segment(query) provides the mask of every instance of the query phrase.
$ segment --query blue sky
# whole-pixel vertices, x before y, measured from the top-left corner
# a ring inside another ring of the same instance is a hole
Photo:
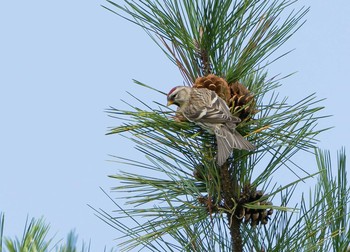
[[[123,156],[138,155],[129,142],[118,136],[105,136],[108,127],[117,125],[116,121],[108,117],[104,111],[108,106],[121,107],[128,91],[149,102],[161,98],[146,92],[132,83],[133,78],[165,91],[182,82],[180,73],[140,28],[99,7],[104,1],[63,0],[59,1],[0,1],[0,8],[0,162],[0,210],[6,215],[5,236],[21,235],[26,217],[45,217],[56,237],[63,237],[74,227],[81,238],[87,241],[91,238],[93,251],[99,251],[106,245],[111,248],[118,233],[94,216],[87,204],[110,211],[114,206],[98,187],[103,187],[107,191],[116,183],[106,176],[118,172],[118,164],[108,162],[109,154]],[[294,75],[282,81],[283,86],[279,90],[282,96],[289,96],[292,102],[315,92],[319,98],[328,98],[321,104],[327,107],[323,113],[334,115],[320,123],[320,127],[336,126],[333,129],[320,135],[320,147],[330,149],[334,154],[341,146],[350,147],[349,118],[350,28],[350,1],[340,0],[336,4],[328,1],[300,1],[299,5],[310,4],[311,10],[307,16],[307,22],[281,50],[297,49],[268,68],[271,76],[279,73],[286,74],[297,71]],[[303,156],[302,161],[306,167],[315,167],[312,157],[305,160]]]

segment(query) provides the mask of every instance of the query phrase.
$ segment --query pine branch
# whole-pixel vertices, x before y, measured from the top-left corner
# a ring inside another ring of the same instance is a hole
[[[229,226],[232,242],[232,251],[236,251],[239,252],[243,250],[243,245],[240,226],[241,224],[241,219],[237,217],[237,213],[241,212],[237,207],[237,202],[240,196],[236,193],[239,186],[238,182],[234,176],[233,178],[229,172],[228,162],[227,162],[222,166],[220,168],[221,184],[222,188],[221,189],[223,196],[224,201],[224,205],[227,210],[227,219]]]
[[[90,244],[87,245],[83,242],[81,249],[82,250],[78,250],[77,241],[77,236],[72,230],[67,236],[67,240],[64,242],[60,241],[54,244],[53,243],[54,237],[48,238],[50,226],[44,222],[43,218],[37,220],[33,218],[30,221],[26,220],[26,221],[22,238],[15,237],[15,238],[4,237],[5,217],[3,213],[0,213],[0,252],[4,249],[9,252],[19,252],[17,251],[29,252],[33,251],[34,252],[38,251],[42,252],[49,251],[66,252],[79,251],[84,252],[90,251]],[[112,252],[115,250],[109,250]]]
[[[211,0],[201,1],[197,0],[169,1],[156,1],[146,0],[144,1],[125,1],[125,7],[113,1],[107,1],[111,7],[102,6],[114,13],[142,27],[152,39],[159,46],[169,59],[177,65],[188,85],[192,85],[197,77],[206,75],[210,73],[225,77],[229,83],[242,79],[264,66],[265,67],[280,57],[267,61],[270,56],[299,29],[303,22],[299,24],[309,9],[303,8],[291,14],[283,21],[279,19],[283,12],[295,2],[286,0],[279,1],[275,0],[263,1],[250,0],[246,1]]]
[[[280,167],[294,165],[290,158],[306,143],[304,149],[313,146],[310,137],[317,135],[319,131],[311,127],[318,117],[313,115],[320,109],[315,104],[314,99],[309,98],[293,105],[288,105],[284,99],[280,102],[272,96],[270,106],[259,106],[261,115],[254,121],[254,125],[247,123],[240,124],[238,128],[241,132],[254,131],[262,125],[277,125],[253,134],[250,139],[259,149],[252,155],[243,151],[235,151],[233,157],[222,167],[218,169],[214,160],[216,148],[212,137],[190,123],[174,121],[169,115],[174,113],[156,102],[157,110],[139,100],[146,110],[133,103],[130,111],[112,108],[108,111],[112,117],[119,117],[125,124],[111,130],[110,134],[128,134],[138,150],[146,156],[149,162],[141,162],[130,159],[115,157],[122,164],[137,168],[137,173],[125,172],[111,176],[123,184],[112,189],[126,195],[122,200],[132,206],[116,212],[121,218],[112,217],[103,213],[101,218],[121,232],[129,239],[124,244],[126,250],[154,242],[161,242],[151,251],[157,251],[166,242],[165,235],[171,235],[181,247],[193,246],[202,251],[214,251],[218,244],[226,244],[224,251],[243,248],[244,227],[251,220],[254,225],[265,219],[248,219],[243,225],[242,220],[246,218],[249,211],[259,214],[266,213],[272,208],[282,212],[291,210],[285,207],[265,205],[267,199],[263,193],[259,196],[253,196],[258,186],[264,183]],[[135,227],[127,229],[121,223],[125,216],[134,219],[141,216],[151,218],[151,222],[137,223]],[[259,169],[260,173],[255,181],[250,180],[255,167],[259,167],[268,153],[274,153],[265,169]],[[312,176],[310,175],[268,193],[271,197]],[[310,127],[298,129],[297,125],[303,122],[305,116],[310,118]],[[290,143],[283,132],[296,135],[296,141],[292,136]],[[257,97],[270,95],[264,89]],[[197,241],[199,233],[206,243]],[[228,231],[221,227],[219,225],[229,226]],[[251,85],[252,89],[259,90],[258,86]],[[267,99],[256,99],[259,103]],[[150,176],[150,172],[160,175]],[[217,237],[214,241],[207,237]],[[271,87],[279,86],[271,83]],[[149,86],[142,83],[143,88]],[[154,207],[146,207],[151,203]]]
[[[130,159],[118,158],[122,164],[137,168],[137,173],[125,172],[111,176],[122,184],[112,190],[127,193],[122,199],[130,208],[118,206],[117,217],[98,211],[102,219],[125,235],[126,241],[122,243],[124,250],[144,247],[152,251],[176,251],[180,250],[199,251],[297,251],[296,242],[304,238],[306,229],[324,238],[325,226],[320,215],[316,225],[311,226],[310,216],[323,205],[321,200],[316,201],[314,209],[307,209],[302,201],[300,219],[293,223],[296,207],[289,207],[288,203],[297,184],[315,176],[294,161],[293,157],[297,152],[312,153],[317,144],[317,135],[326,130],[315,127],[319,120],[326,117],[317,114],[323,109],[314,95],[307,96],[297,103],[289,104],[287,98],[279,98],[276,90],[280,85],[276,75],[268,80],[266,66],[288,53],[270,59],[277,49],[298,30],[308,9],[304,8],[292,12],[282,20],[283,13],[296,1],[262,1],[250,0],[246,1],[210,0],[157,1],[146,0],[142,1],[124,1],[124,6],[107,0],[111,7],[106,8],[142,27],[165,54],[179,69],[186,83],[196,88],[213,88],[229,105],[233,114],[247,112],[236,129],[258,148],[254,152],[234,151],[224,166],[218,167],[215,161],[216,148],[214,138],[189,122],[168,116],[176,114],[156,101],[157,109],[135,97],[145,108],[140,108],[133,103],[129,112],[113,108],[108,111],[112,116],[123,119],[123,124],[112,129],[109,134],[123,134],[136,144],[136,149],[146,157],[147,163]],[[295,175],[295,179],[285,185],[273,184],[273,174],[281,168]],[[135,227],[126,226],[122,221],[127,217],[135,222]],[[271,201],[280,195],[280,205],[274,205]],[[137,217],[146,217],[146,222],[140,223]],[[171,243],[167,242],[169,236],[177,242]],[[279,224],[286,228],[280,230]],[[304,244],[311,240],[304,239]],[[164,94],[168,92],[156,91]]]

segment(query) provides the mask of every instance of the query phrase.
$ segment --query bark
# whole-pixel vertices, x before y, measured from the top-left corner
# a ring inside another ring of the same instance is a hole
[[[221,182],[221,188],[222,196],[224,200],[224,205],[227,210],[227,215],[230,232],[232,244],[231,243],[232,252],[243,252],[243,246],[241,232],[240,227],[241,223],[241,219],[238,219],[236,213],[237,211],[235,203],[239,199],[237,194],[239,186],[237,178],[233,178],[229,171],[229,167],[227,162],[220,168]]]

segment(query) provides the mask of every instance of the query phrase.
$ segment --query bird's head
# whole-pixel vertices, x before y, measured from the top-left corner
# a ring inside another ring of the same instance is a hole
[[[184,104],[188,102],[190,97],[191,88],[189,87],[182,86],[178,86],[171,89],[167,96],[167,100],[168,102],[167,104],[168,106],[174,104],[180,107]]]

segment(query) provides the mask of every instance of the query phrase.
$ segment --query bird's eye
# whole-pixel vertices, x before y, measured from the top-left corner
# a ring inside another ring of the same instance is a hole
[[[170,97],[171,100],[174,100],[177,96],[177,92],[176,94],[172,94]]]

